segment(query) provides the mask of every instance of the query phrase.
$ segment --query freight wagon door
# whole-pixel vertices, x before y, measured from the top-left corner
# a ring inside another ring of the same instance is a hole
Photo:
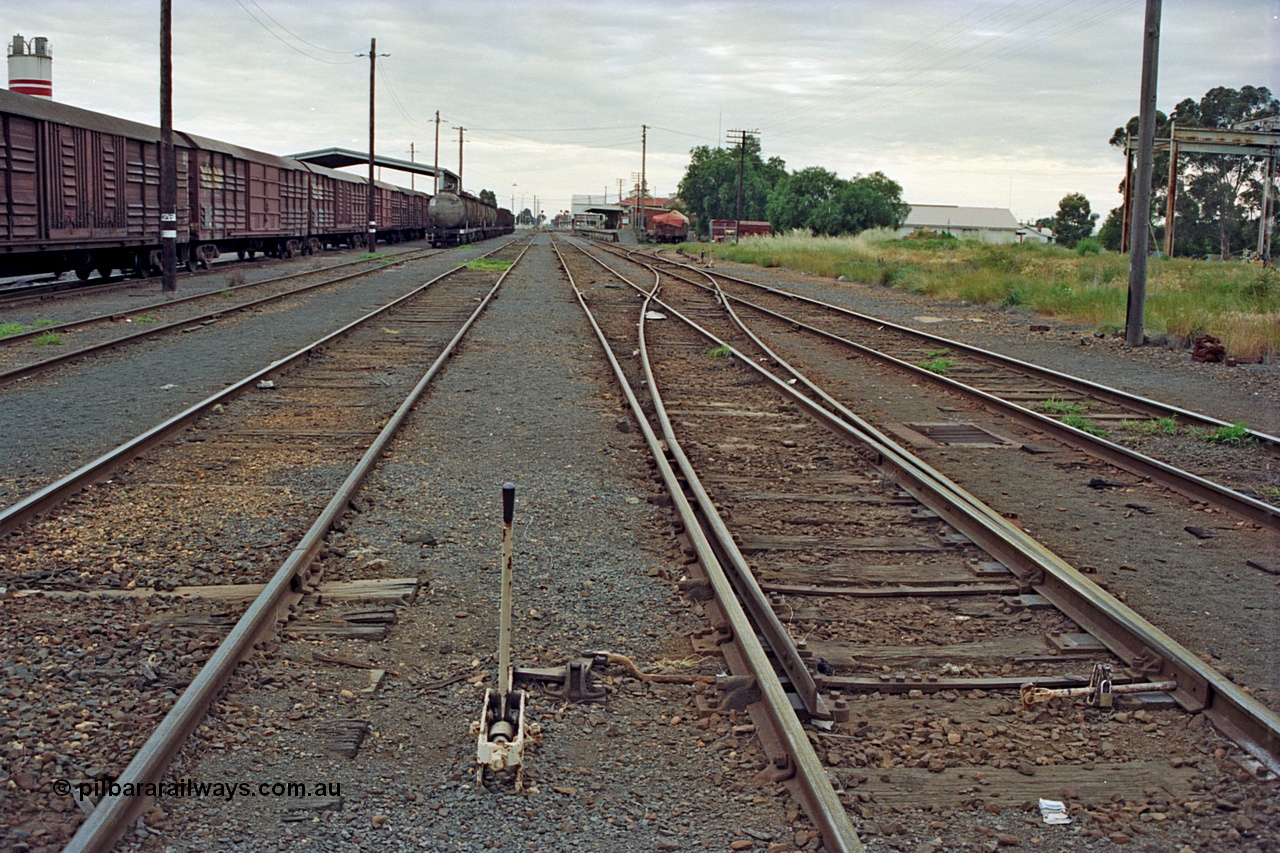
[[[279,233],[281,228],[281,170],[277,167],[249,161],[249,230],[254,235]]]
[[[39,238],[36,154],[36,125],[33,120],[11,115],[5,115],[0,118],[0,222],[0,244],[21,243]]]
[[[125,204],[121,186],[126,172],[123,139],[108,134],[81,128],[46,123],[44,127],[47,148],[49,185],[45,187],[49,220],[49,238],[66,240],[121,239],[127,236]]]

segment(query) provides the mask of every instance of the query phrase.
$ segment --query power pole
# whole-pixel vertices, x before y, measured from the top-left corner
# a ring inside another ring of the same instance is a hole
[[[435,157],[433,166],[434,176],[434,187],[433,194],[439,194],[439,144],[440,122],[440,114],[437,109],[435,121],[436,126],[435,137]]]
[[[367,249],[371,252],[375,250],[377,229],[376,208],[375,165],[375,98],[376,76],[376,38],[371,38],[371,44],[368,56],[370,60],[369,115],[368,191],[367,195],[368,221],[368,238]]]
[[[742,211],[746,142],[753,135],[758,135],[759,130],[729,130],[728,135],[731,143],[736,141],[740,149],[740,165],[735,224],[735,244],[740,241],[740,228]]]
[[[1146,0],[1142,77],[1141,82],[1137,161],[1133,177],[1135,182],[1132,194],[1133,203],[1129,238],[1130,268],[1126,323],[1126,345],[1130,347],[1142,346],[1144,339],[1144,322],[1148,259],[1151,185],[1151,174],[1153,159],[1161,6],[1161,0]]]
[[[1265,179],[1263,183],[1257,252],[1259,256],[1269,261],[1270,257],[1270,232],[1271,220],[1270,211],[1272,206],[1270,194],[1275,172],[1275,150],[1273,149],[1267,157],[1265,169]]]
[[[415,163],[415,143],[411,142],[410,152],[411,158],[411,163]],[[415,190],[415,173],[411,171],[411,191]]]
[[[623,189],[625,178],[618,178],[618,203],[620,207],[623,200]]]
[[[640,212],[640,227],[641,231],[645,230],[647,219],[647,212],[645,202],[647,191],[646,171],[647,149],[647,125],[642,125],[642,165],[640,185],[640,197],[641,201]]]
[[[466,129],[465,127],[460,126],[452,128],[459,131],[459,158],[458,181],[458,185],[457,189],[460,194],[462,192],[463,166],[463,135]]]
[[[160,70],[161,82],[160,102],[161,124],[160,159],[160,198],[162,290],[166,292],[176,292],[177,238],[176,215],[176,160],[173,139],[172,114],[172,0],[161,0],[161,66]]]

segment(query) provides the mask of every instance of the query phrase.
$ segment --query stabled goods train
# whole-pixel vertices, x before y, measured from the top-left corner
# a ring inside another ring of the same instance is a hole
[[[159,178],[159,128],[0,89],[0,276],[75,271],[83,280],[95,270],[105,276],[117,269],[145,276],[158,272],[160,247]],[[244,255],[260,252],[282,257],[329,248],[364,246],[369,218],[367,181],[357,176],[176,131],[177,193],[176,229],[180,263],[205,266],[224,251]],[[380,239],[390,242],[423,238],[430,227],[428,195],[376,181],[374,214]]]
[[[684,242],[688,239],[689,225],[689,219],[677,211],[672,211],[659,214],[651,218],[649,224],[649,236],[654,242],[663,243],[679,243]]]
[[[514,232],[514,216],[511,211],[490,205],[467,193],[441,190],[431,200],[428,210],[432,224],[429,234],[432,245],[459,245]]]

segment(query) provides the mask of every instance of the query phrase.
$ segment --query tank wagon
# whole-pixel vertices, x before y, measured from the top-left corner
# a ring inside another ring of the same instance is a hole
[[[433,245],[459,245],[514,232],[514,216],[511,211],[487,204],[471,194],[441,190],[430,201],[428,212],[432,223],[429,235]]]
[[[0,276],[73,271],[84,280],[95,270],[105,276],[117,269],[150,276],[159,269],[159,128],[47,100],[0,90]],[[255,251],[281,257],[333,248],[364,246],[367,239],[368,183],[357,176],[190,134],[174,131],[177,172],[177,234],[179,263],[204,266],[226,251],[250,257]],[[379,238],[391,242],[423,238],[430,228],[429,195],[378,182],[375,186],[375,216]]]

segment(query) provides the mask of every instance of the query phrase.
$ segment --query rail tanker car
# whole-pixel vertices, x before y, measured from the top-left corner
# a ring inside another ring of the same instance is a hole
[[[468,193],[441,190],[430,201],[428,212],[432,223],[429,234],[432,245],[459,245],[511,233],[514,229],[514,216],[510,210],[493,206]]]
[[[122,270],[145,276],[159,271],[159,128],[0,89],[0,276],[75,271],[80,278]],[[367,241],[368,183],[357,176],[189,134],[174,131],[177,172],[177,232],[179,263],[204,266],[225,251],[247,256],[257,252],[283,257],[330,248],[363,246]],[[380,239],[390,242],[423,238],[431,227],[428,195],[376,181],[374,214]]]

